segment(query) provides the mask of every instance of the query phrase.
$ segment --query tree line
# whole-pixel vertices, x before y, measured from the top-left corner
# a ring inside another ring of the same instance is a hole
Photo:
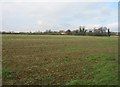
[[[80,26],[79,29],[73,30],[67,29],[69,30],[64,31],[64,30],[57,31],[47,30],[44,32],[36,31],[38,32],[17,32],[19,33],[12,31],[14,32],[4,32],[6,31],[0,32],[0,33],[5,34],[20,34],[35,35],[73,35],[88,36],[106,36],[117,35],[119,34],[115,32],[111,32],[109,28],[105,27],[101,27],[92,29],[87,29],[83,26]]]

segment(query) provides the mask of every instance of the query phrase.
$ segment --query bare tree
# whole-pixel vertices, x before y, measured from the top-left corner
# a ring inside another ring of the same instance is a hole
[[[86,31],[87,31],[84,26],[80,26],[79,30],[79,34],[82,35],[86,35]]]

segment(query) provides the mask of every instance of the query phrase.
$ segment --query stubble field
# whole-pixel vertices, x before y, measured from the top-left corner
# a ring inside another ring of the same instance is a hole
[[[117,85],[118,83],[118,37],[111,37],[79,36],[70,36],[62,35],[64,36],[57,35],[59,36],[53,35],[3,35],[2,38],[2,69],[3,85]]]

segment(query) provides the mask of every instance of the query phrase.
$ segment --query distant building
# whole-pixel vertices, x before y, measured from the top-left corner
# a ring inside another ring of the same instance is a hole
[[[63,30],[61,30],[59,32],[61,35],[65,35],[67,33]]]
[[[59,33],[62,35],[63,35],[67,34],[64,32]]]

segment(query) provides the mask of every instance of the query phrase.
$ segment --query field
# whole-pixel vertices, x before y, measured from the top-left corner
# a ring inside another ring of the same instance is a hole
[[[111,37],[79,36],[71,36],[61,35],[63,36],[57,35],[59,36],[53,35],[3,35],[2,38],[2,67],[3,85],[117,85],[118,83],[118,56],[117,58],[118,52],[118,37]]]

